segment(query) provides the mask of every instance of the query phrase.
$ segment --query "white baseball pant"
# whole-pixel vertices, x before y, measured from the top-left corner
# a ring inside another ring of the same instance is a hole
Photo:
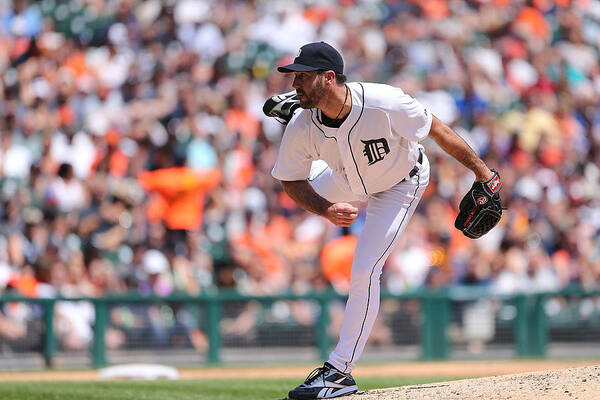
[[[423,153],[423,162],[417,174],[397,184],[386,191],[371,195],[367,199],[366,220],[359,237],[352,264],[349,294],[338,344],[329,357],[328,362],[342,372],[350,373],[354,368],[363,351],[377,316],[380,302],[380,276],[386,260],[399,240],[429,183],[430,165],[427,157]],[[323,161],[313,162],[309,179],[310,184],[317,193],[331,202],[345,202],[362,200],[352,193],[346,179],[330,168]]]

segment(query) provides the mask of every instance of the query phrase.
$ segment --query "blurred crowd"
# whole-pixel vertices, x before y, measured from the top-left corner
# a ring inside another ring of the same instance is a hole
[[[323,39],[342,51],[349,80],[391,83],[416,97],[471,144],[489,166],[500,171],[505,215],[497,228],[480,240],[468,240],[452,227],[458,203],[473,181],[473,175],[429,140],[423,141],[433,169],[430,185],[397,250],[390,256],[382,277],[383,288],[394,293],[450,285],[486,285],[498,293],[555,290],[573,283],[595,288],[600,281],[600,0],[404,0],[293,1],[289,0],[146,0],[0,0],[0,295],[93,297],[130,292],[166,296],[173,293],[199,294],[221,287],[255,295],[346,289],[355,236],[361,229],[364,211],[350,230],[343,230],[297,207],[270,175],[284,127],[260,112],[266,96],[290,90],[291,76],[274,72],[277,65],[290,61],[302,44]],[[118,347],[143,331],[168,341],[175,331],[198,349],[206,344],[190,309],[174,307],[118,307],[111,310],[110,347]],[[60,303],[56,310],[59,339],[66,348],[83,348],[90,344],[94,313],[90,303]],[[4,305],[0,314],[0,337],[15,340],[24,336],[38,310],[23,304]],[[223,331],[244,334],[262,311],[252,305],[224,320]],[[313,322],[315,311],[295,305],[276,308],[274,318]]]

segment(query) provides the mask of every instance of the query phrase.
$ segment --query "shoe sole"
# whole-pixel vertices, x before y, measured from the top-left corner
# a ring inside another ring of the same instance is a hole
[[[293,397],[288,395],[288,399],[291,400],[312,400],[323,399],[336,398],[352,394],[357,392],[359,390],[358,389],[357,385],[353,385],[339,390],[334,393],[330,396],[320,397]]]
[[[335,398],[352,394],[357,392],[359,387],[355,386],[351,386],[346,388],[345,388],[335,392],[333,396],[327,396],[322,398]]]
[[[265,103],[263,107],[263,112],[265,115],[272,116],[271,113],[271,112],[279,102],[274,100],[273,97],[270,97]]]
[[[264,104],[263,107],[263,113],[268,116],[274,117],[278,116],[270,113],[281,103],[281,102],[294,96],[296,96],[295,92],[294,94],[290,96],[278,95],[270,97]]]

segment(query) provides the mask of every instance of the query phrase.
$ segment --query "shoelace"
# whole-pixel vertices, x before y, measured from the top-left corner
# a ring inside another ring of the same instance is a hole
[[[321,376],[324,382],[325,378],[325,369],[329,370],[330,369],[324,366],[323,367],[319,367],[315,369],[309,374],[304,383],[308,385],[309,384],[320,376]]]

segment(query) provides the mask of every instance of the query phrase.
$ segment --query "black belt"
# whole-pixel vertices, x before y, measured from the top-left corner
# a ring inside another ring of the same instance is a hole
[[[408,177],[409,176],[411,178],[415,176],[419,171],[420,170],[419,166],[422,165],[423,161],[423,153],[420,149],[418,158],[417,163],[409,173]],[[401,180],[400,183],[405,181],[407,179],[405,178]]]

